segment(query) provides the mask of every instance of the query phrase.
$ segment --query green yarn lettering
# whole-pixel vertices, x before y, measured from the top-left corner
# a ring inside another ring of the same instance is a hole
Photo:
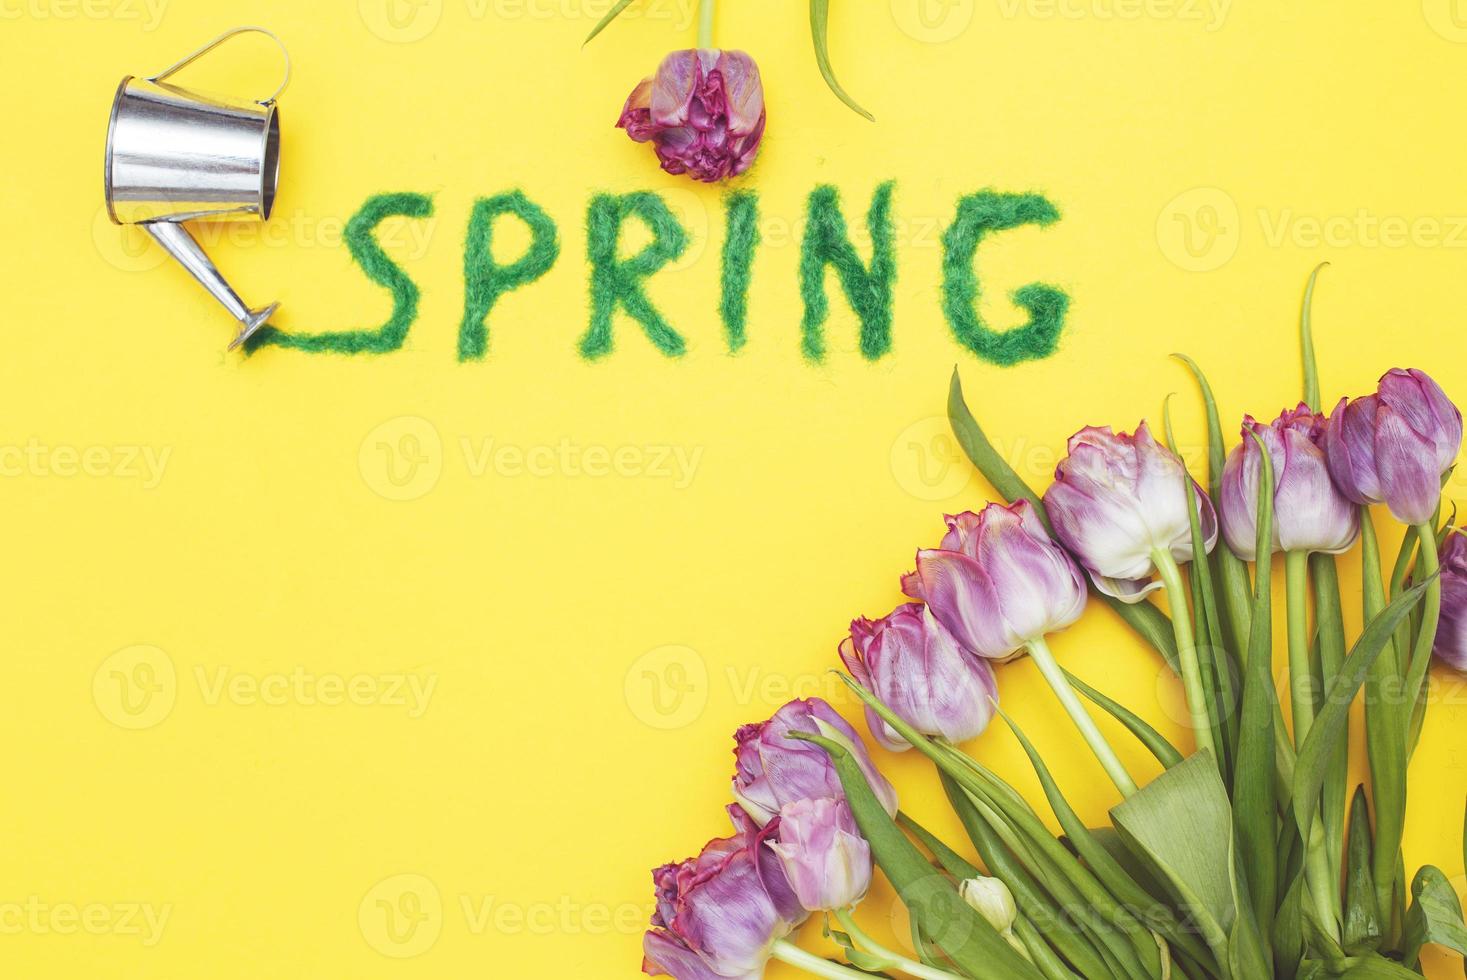
[[[458,343],[459,361],[484,358],[488,343],[487,316],[504,293],[539,279],[553,266],[559,255],[559,244],[555,224],[545,211],[518,190],[475,201],[469,222],[464,257],[465,302]],[[501,265],[494,259],[492,249],[494,225],[497,217],[511,213],[530,229],[531,241],[524,254],[512,264]]]
[[[303,334],[289,333],[267,325],[246,341],[246,351],[253,351],[261,346],[270,345],[310,352],[385,354],[401,348],[410,327],[417,317],[419,289],[401,268],[389,258],[375,239],[375,230],[383,220],[395,216],[422,218],[431,216],[433,210],[431,196],[414,193],[378,194],[368,199],[347,224],[344,235],[350,254],[371,281],[388,288],[393,296],[393,311],[387,322],[378,329]]]
[[[1059,211],[1045,198],[1036,194],[1014,194],[985,191],[960,198],[955,220],[944,234],[943,285],[943,310],[954,335],[967,349],[990,362],[1004,367],[1051,355],[1056,349],[1068,308],[1069,296],[1057,287],[1042,283],[1027,284],[1012,293],[1013,303],[1029,312],[1029,321],[1021,327],[999,332],[987,327],[978,313],[979,281],[973,267],[976,250],[986,234],[1031,224],[1046,227],[1060,218]]]
[[[754,251],[760,240],[758,221],[758,197],[753,191],[740,191],[729,194],[725,200],[726,230],[722,251],[720,312],[729,353],[736,352],[746,344],[747,299]]]
[[[806,357],[815,362],[823,361],[825,350],[823,327],[830,311],[824,283],[826,265],[835,267],[844,294],[860,321],[860,351],[867,360],[874,360],[889,352],[891,345],[892,291],[896,273],[890,212],[893,182],[885,182],[876,189],[866,220],[873,247],[869,270],[864,266],[850,241],[835,187],[818,186],[809,196],[807,225],[802,244],[800,264],[800,283],[804,304],[802,327],[802,349]]]
[[[646,191],[621,195],[599,194],[592,199],[587,211],[587,255],[592,269],[590,295],[591,308],[589,328],[578,345],[581,355],[591,360],[612,351],[612,317],[618,305],[640,324],[651,342],[668,357],[682,356],[686,348],[683,338],[671,328],[645,294],[641,282],[683,254],[687,245],[687,234],[660,196]],[[617,251],[622,223],[627,216],[637,216],[651,231],[654,239],[633,257],[619,261]]]

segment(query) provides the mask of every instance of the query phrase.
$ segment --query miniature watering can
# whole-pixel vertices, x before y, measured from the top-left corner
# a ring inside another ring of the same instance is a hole
[[[268,219],[275,201],[279,175],[280,129],[276,100],[289,82],[290,62],[283,45],[273,33],[258,27],[242,27],[227,32],[160,73],[147,78],[124,77],[112,105],[105,157],[105,198],[113,223],[140,225],[239,321],[240,331],[228,348],[235,348],[269,320],[279,303],[252,310],[233,290],[183,223],[204,218]],[[246,33],[263,33],[280,45],[285,57],[284,79],[273,95],[254,102],[203,95],[166,82],[168,78],[233,37]]]

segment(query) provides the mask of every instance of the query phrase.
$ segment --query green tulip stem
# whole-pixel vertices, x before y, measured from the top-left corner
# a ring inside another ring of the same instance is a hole
[[[1186,698],[1197,748],[1209,750],[1216,764],[1223,763],[1213,739],[1213,728],[1203,681],[1187,599],[1188,590],[1183,581],[1179,566],[1168,548],[1155,548],[1152,553],[1153,562],[1161,577],[1166,590]]]
[[[1439,623],[1442,599],[1440,578],[1436,578],[1430,584],[1422,602],[1423,617],[1409,664],[1406,669],[1408,718],[1421,711],[1421,700],[1424,686],[1428,683],[1429,667]],[[1440,569],[1440,562],[1435,528],[1430,524],[1421,524],[1414,527],[1419,540],[1419,561],[1422,578],[1436,576]]]
[[[1293,731],[1295,748],[1302,748],[1315,716],[1311,691],[1313,682],[1310,661],[1310,645],[1308,625],[1308,552],[1292,551],[1285,553],[1288,654],[1291,696],[1293,711]]]
[[[701,0],[700,4],[697,43],[698,49],[707,49],[712,48],[714,15],[716,0]]]
[[[836,980],[869,980],[871,974],[844,966],[803,949],[784,939],[775,942],[771,950],[772,957],[811,974]]]
[[[1039,637],[1029,642],[1026,646],[1043,676],[1116,786],[1125,797],[1131,797],[1139,788],[1082,704],[1043,638]]]
[[[882,961],[881,968],[893,968],[923,980],[961,980],[960,975],[932,967],[910,959],[882,946],[861,929],[855,920],[851,909],[838,909],[833,913],[853,942],[862,952]]]

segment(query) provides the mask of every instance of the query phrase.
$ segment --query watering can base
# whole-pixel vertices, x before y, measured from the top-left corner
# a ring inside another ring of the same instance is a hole
[[[242,327],[240,332],[229,345],[227,351],[234,351],[263,326],[267,324],[270,318],[278,309],[280,304],[276,302],[260,309],[249,311],[249,317],[241,321]]]

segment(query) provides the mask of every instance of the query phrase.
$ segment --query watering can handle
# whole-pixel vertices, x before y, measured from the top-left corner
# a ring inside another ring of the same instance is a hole
[[[159,83],[191,64],[233,37],[247,33],[258,33],[267,36],[279,46],[284,58],[284,76],[281,83],[274,93],[262,100],[256,100],[258,105],[267,106],[273,104],[283,92],[289,83],[291,74],[291,63],[289,54],[282,41],[272,32],[264,28],[252,26],[244,26],[227,31],[163,71],[147,79],[151,82]]]

